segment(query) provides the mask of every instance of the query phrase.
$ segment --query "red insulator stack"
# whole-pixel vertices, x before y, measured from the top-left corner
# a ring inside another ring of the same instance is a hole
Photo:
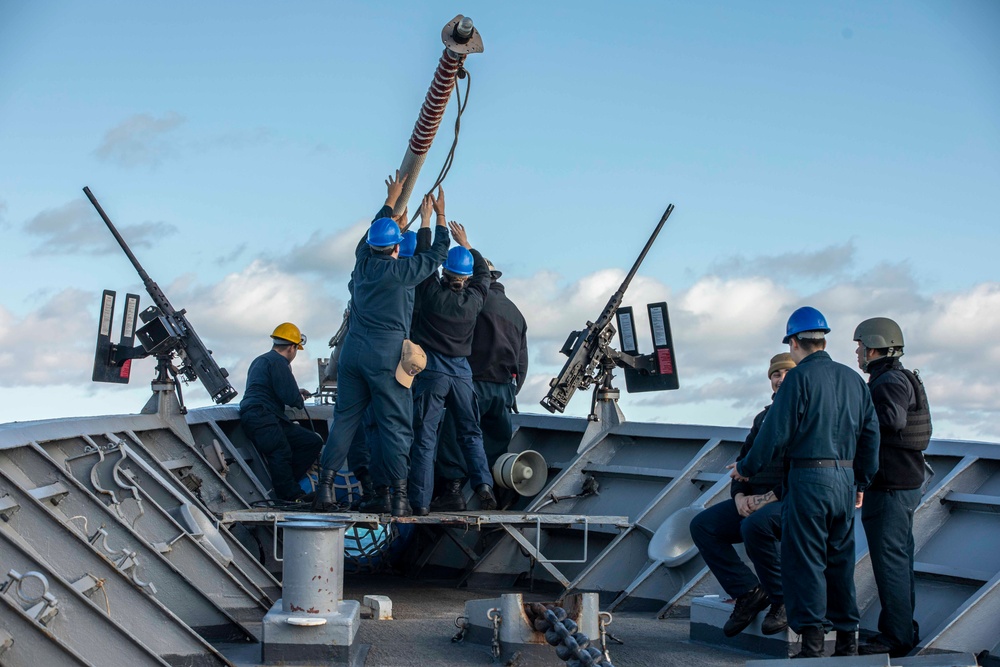
[[[409,149],[418,156],[424,154],[429,150],[443,117],[447,105],[455,85],[458,71],[465,59],[465,55],[457,56],[445,49],[440,59],[431,85],[426,95],[409,142]]]

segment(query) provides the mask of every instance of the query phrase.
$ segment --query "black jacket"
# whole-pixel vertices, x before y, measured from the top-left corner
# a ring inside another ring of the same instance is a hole
[[[518,392],[526,379],[528,365],[528,357],[526,335],[527,326],[523,316],[515,304],[506,297],[504,286],[498,282],[492,282],[483,307],[477,319],[469,360],[474,380],[497,383],[510,383],[515,377]]]
[[[902,366],[898,359],[885,357],[870,362],[867,369],[869,376],[869,386],[879,424],[882,445],[879,450],[879,469],[870,488],[879,490],[912,489],[920,487],[924,479],[924,459],[922,451],[886,446],[907,426],[907,413],[915,409],[917,401],[913,386],[902,370]]]
[[[418,285],[415,291],[416,301],[411,339],[426,350],[450,357],[467,357],[471,354],[473,335],[478,315],[482,309],[489,288],[490,274],[485,261],[480,253],[473,249],[474,269],[473,276],[462,291],[454,292],[434,273]],[[427,253],[418,253],[415,257],[422,256]]]
[[[731,497],[735,497],[738,492],[748,496],[763,494],[773,490],[778,499],[782,499],[782,489],[784,473],[784,462],[780,457],[770,462],[762,471],[755,475],[748,481],[733,480],[731,484]],[[751,429],[746,438],[737,458],[737,462],[743,459],[753,446],[770,406],[769,404],[759,413],[755,416]]]

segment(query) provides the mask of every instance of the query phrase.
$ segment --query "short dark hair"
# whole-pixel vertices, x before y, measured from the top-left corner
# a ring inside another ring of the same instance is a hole
[[[800,348],[809,353],[825,349],[826,345],[826,339],[824,338],[817,339],[811,338],[801,338],[796,335],[796,340],[798,340]]]
[[[384,255],[392,255],[395,250],[398,246],[398,244],[390,246],[384,247],[379,247],[369,246],[373,254]]]

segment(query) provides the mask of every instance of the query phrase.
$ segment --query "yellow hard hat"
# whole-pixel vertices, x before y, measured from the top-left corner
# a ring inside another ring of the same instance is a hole
[[[271,334],[271,338],[277,343],[284,344],[291,343],[296,345],[298,350],[302,350],[307,338],[294,323],[285,322],[278,325]]]

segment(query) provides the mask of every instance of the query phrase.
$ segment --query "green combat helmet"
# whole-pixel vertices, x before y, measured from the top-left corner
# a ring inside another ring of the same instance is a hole
[[[860,341],[863,346],[869,349],[887,350],[886,355],[890,357],[899,357],[903,355],[903,347],[904,343],[902,332],[898,324],[891,319],[882,317],[866,319],[858,325],[855,331],[853,340]]]

